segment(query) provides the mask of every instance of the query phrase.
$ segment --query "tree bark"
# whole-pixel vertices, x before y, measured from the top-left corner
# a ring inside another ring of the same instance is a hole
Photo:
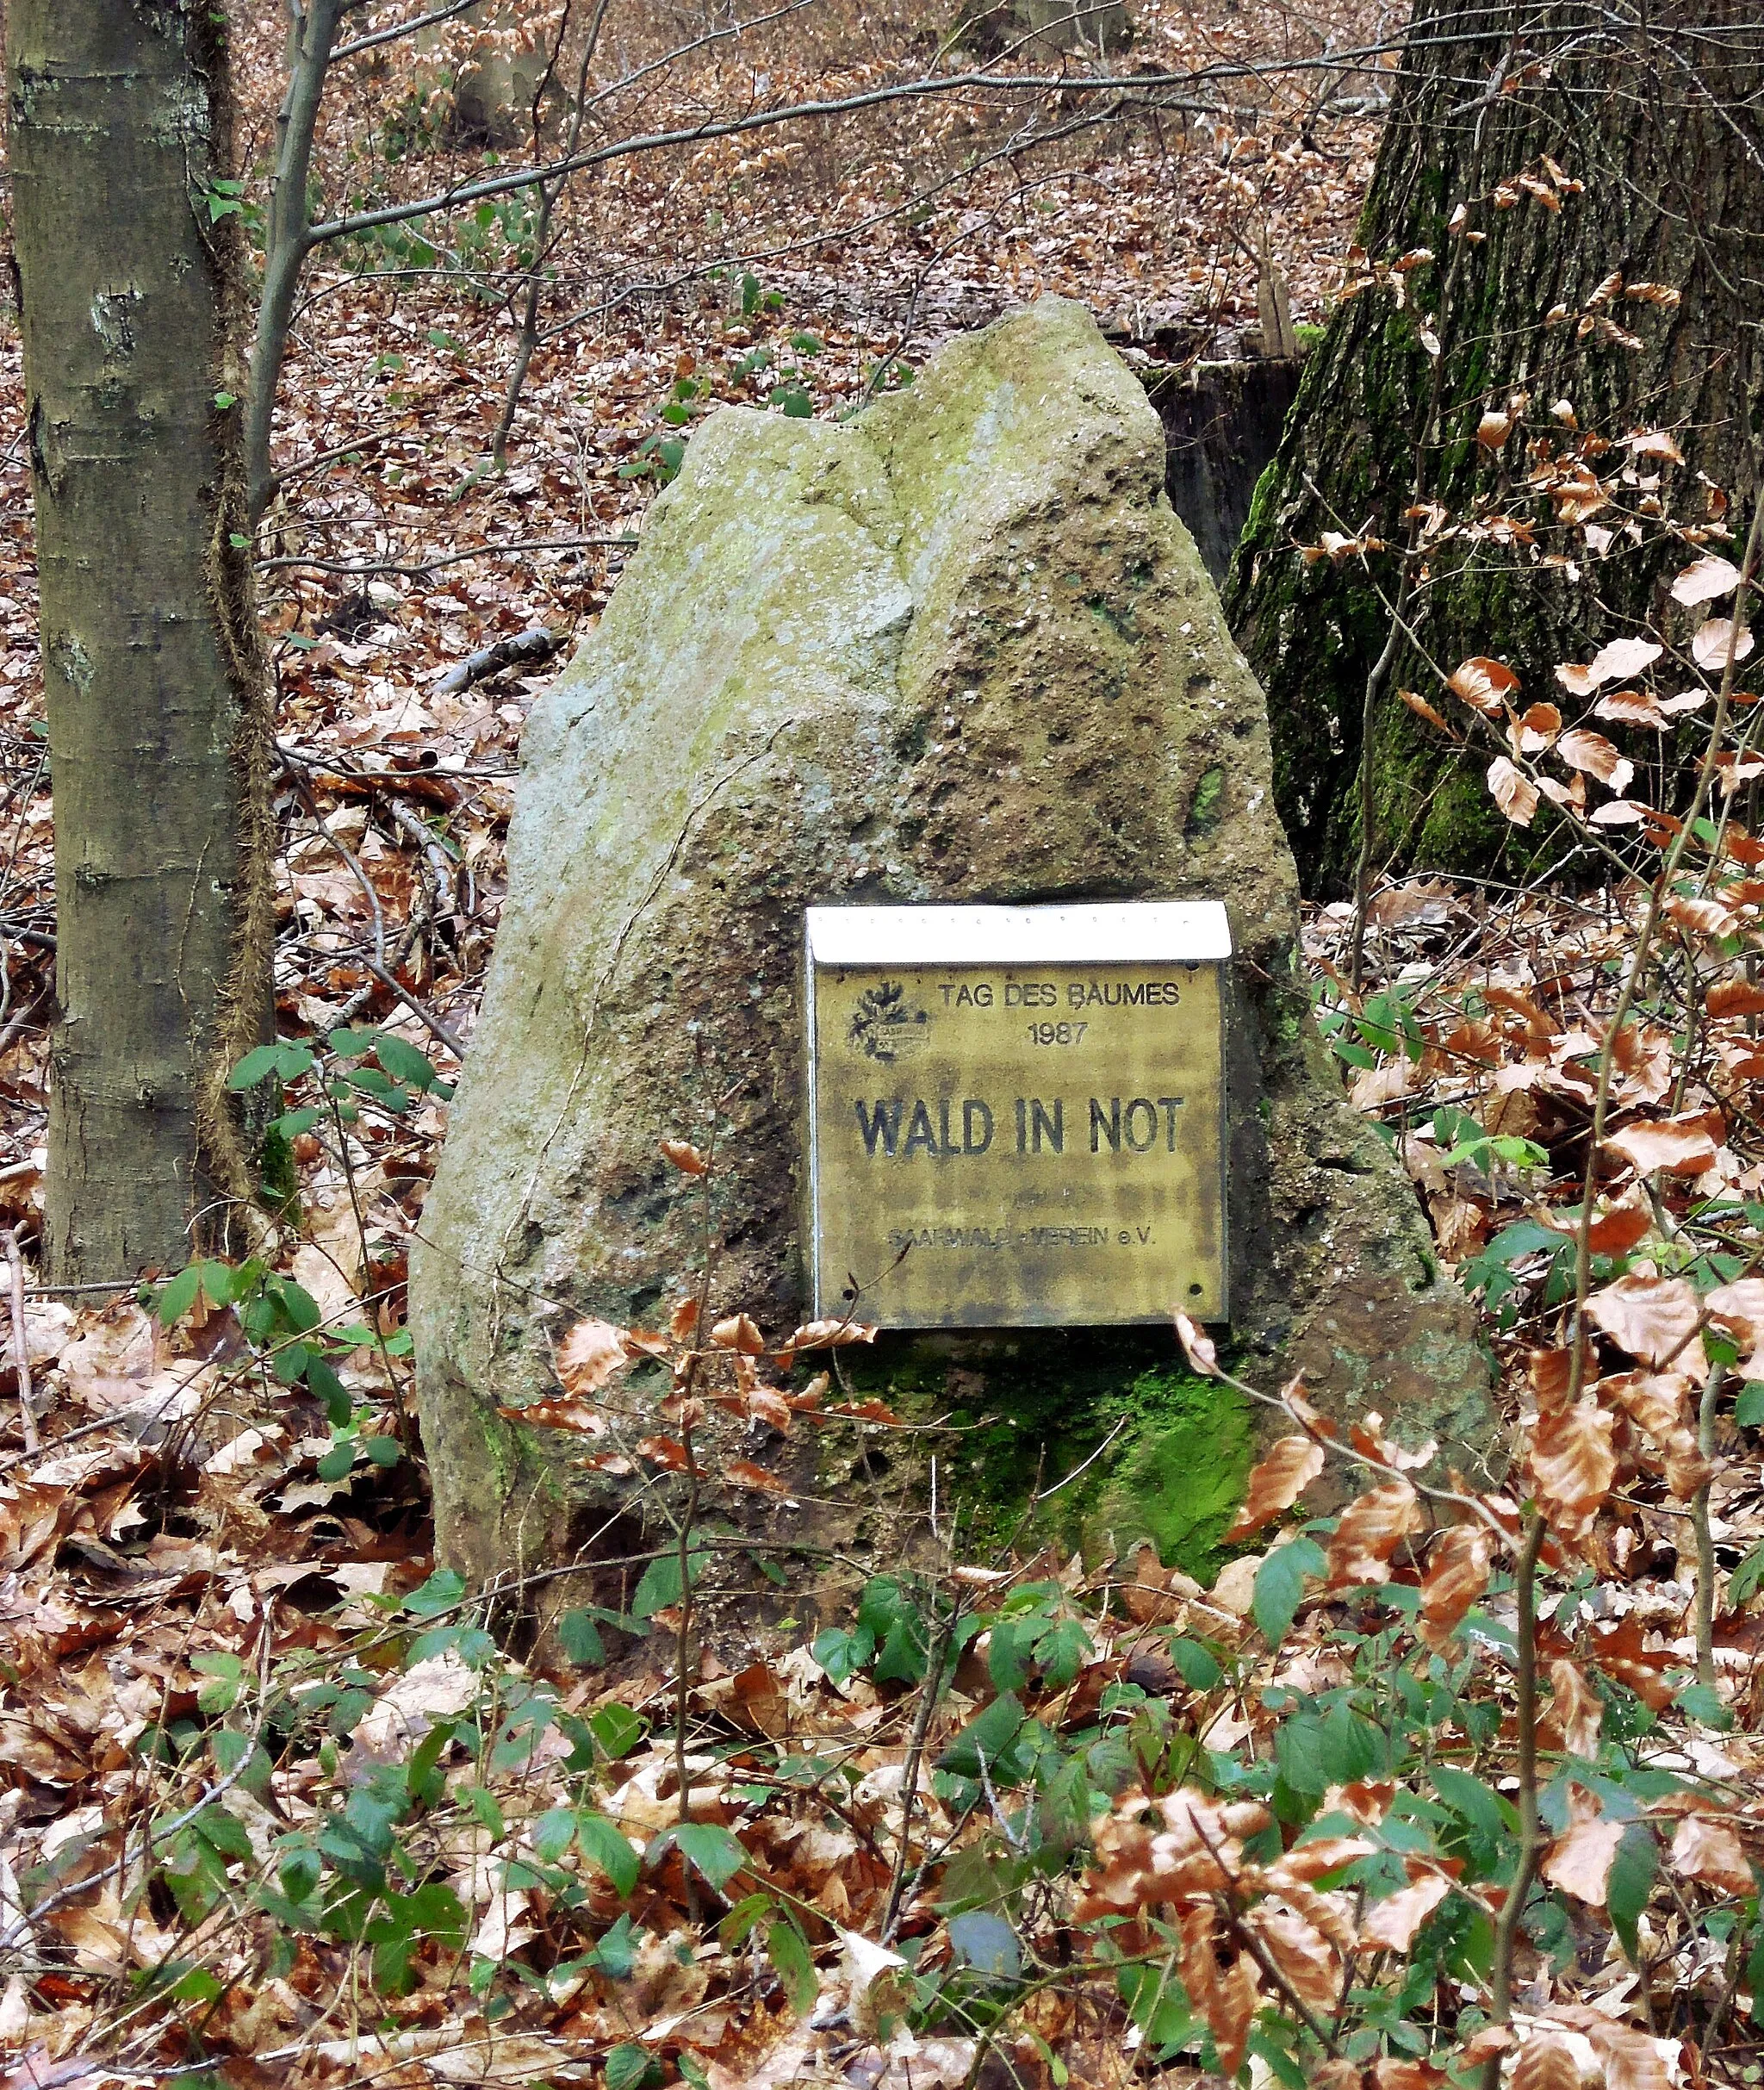
[[[261,1033],[269,1011],[272,908],[267,687],[255,633],[234,397],[245,390],[233,353],[238,220],[216,183],[233,171],[224,22],[207,0],[11,0],[7,50],[16,246],[34,496],[56,843],[59,1017],[53,1041],[45,1248],[57,1281],[123,1278],[186,1260],[194,1241],[216,1237],[245,1173],[224,1087],[227,1068]]]
[[[1476,503],[1539,526],[1534,547],[1487,540],[1412,559],[1412,612],[1373,719],[1373,867],[1520,868],[1562,846],[1560,834],[1523,834],[1500,819],[1481,779],[1491,750],[1476,740],[1461,759],[1395,699],[1407,686],[1469,724],[1438,679],[1470,654],[1500,656],[1520,675],[1526,701],[1557,695],[1551,670],[1629,628],[1686,556],[1684,541],[1648,516],[1643,487],[1594,520],[1618,535],[1603,553],[1581,530],[1551,526],[1550,505],[1525,486],[1542,440],[1560,457],[1578,442],[1550,413],[1558,399],[1572,401],[1580,428],[1618,440],[1643,426],[1673,430],[1686,462],[1665,468],[1658,497],[1672,515],[1708,519],[1699,470],[1736,496],[1730,525],[1755,493],[1748,440],[1764,398],[1758,314],[1764,307],[1764,28],[1753,0],[1675,0],[1640,25],[1630,11],[1553,1],[1538,9],[1468,9],[1463,0],[1420,0],[1359,233],[1373,263],[1430,253],[1402,272],[1340,303],[1311,358],[1277,457],[1261,482],[1227,587],[1231,623],[1270,699],[1277,801],[1310,893],[1349,890],[1363,827],[1357,781],[1367,677],[1387,643],[1419,501],[1467,518]],[[1367,562],[1301,557],[1329,531],[1387,541]],[[1475,439],[1481,415],[1527,395],[1514,437],[1493,451]],[[1638,282],[1676,290],[1675,308],[1630,296]],[[1425,336],[1439,343],[1437,381]],[[1613,271],[1624,287],[1599,298]]]

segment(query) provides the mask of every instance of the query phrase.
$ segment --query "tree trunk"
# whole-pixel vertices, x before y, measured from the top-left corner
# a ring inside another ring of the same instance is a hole
[[[1662,578],[1685,563],[1684,541],[1649,518],[1644,486],[1594,519],[1613,543],[1551,521],[1551,505],[1525,483],[1544,442],[1561,458],[1580,442],[1551,412],[1570,401],[1580,428],[1618,440],[1643,426],[1674,431],[1686,462],[1665,467],[1659,498],[1674,516],[1708,519],[1699,470],[1748,504],[1756,477],[1748,444],[1764,391],[1757,328],[1764,298],[1764,30],[1754,0],[1677,0],[1641,28],[1564,0],[1531,15],[1465,9],[1462,0],[1420,0],[1359,233],[1372,264],[1431,254],[1345,300],[1313,353],[1277,457],[1263,479],[1227,586],[1230,620],[1270,699],[1277,801],[1309,893],[1350,886],[1360,835],[1357,774],[1368,677],[1385,647],[1418,501],[1439,501],[1457,517],[1500,511],[1536,527],[1536,546],[1460,542],[1410,561],[1411,616],[1374,710],[1372,864],[1471,868],[1561,850],[1561,834],[1525,836],[1500,819],[1481,781],[1491,749],[1476,740],[1459,760],[1395,698],[1407,687],[1469,725],[1438,678],[1473,653],[1502,657],[1520,675],[1526,700],[1551,697],[1556,662],[1582,658],[1644,611]],[[1480,417],[1526,395],[1512,439],[1498,449],[1477,443]],[[1305,560],[1327,532],[1382,538],[1390,551]],[[1680,295],[1675,306],[1631,295],[1630,284],[1663,285]]]
[[[41,625],[56,831],[59,1021],[53,1042],[46,1247],[57,1280],[123,1278],[186,1260],[194,1238],[213,1237],[245,1175],[224,1090],[227,1067],[258,1036],[268,1011],[272,911],[267,688],[254,632],[234,396],[245,389],[230,350],[239,219],[228,208],[231,140],[223,20],[207,0],[11,0],[7,47],[15,230],[41,592]]]

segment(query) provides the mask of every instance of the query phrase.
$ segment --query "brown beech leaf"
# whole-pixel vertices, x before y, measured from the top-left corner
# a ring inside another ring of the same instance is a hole
[[[723,1477],[745,1490],[784,1496],[792,1492],[787,1484],[778,1476],[753,1461],[736,1459],[727,1463],[723,1469]]]
[[[1638,2027],[1620,2023],[1588,2011],[1583,2028],[1603,2067],[1605,2090],[1673,2090],[1674,2076],[1664,2058],[1665,2054],[1677,2055],[1677,2040],[1658,2040]]]
[[[1257,1969],[1248,1953],[1239,1954],[1221,1973],[1213,1990],[1208,2016],[1223,2074],[1230,2081],[1242,2066],[1248,2035],[1261,2000]]]
[[[764,1344],[760,1329],[748,1315],[742,1313],[716,1322],[711,1331],[711,1342],[715,1347],[734,1350],[748,1356],[763,1354]]]
[[[1486,1591],[1489,1581],[1493,1552],[1493,1535],[1481,1525],[1463,1524],[1448,1527],[1432,1541],[1420,1590],[1420,1610],[1416,1629],[1420,1638],[1437,1651],[1444,1651],[1470,1606]]]
[[[1672,598],[1685,606],[1694,606],[1720,598],[1730,593],[1742,578],[1740,569],[1724,557],[1711,554],[1699,558],[1678,575],[1671,586]]]
[[[1409,708],[1452,740],[1457,741],[1459,737],[1441,713],[1425,698],[1414,691],[1404,688],[1398,691],[1399,699]]]
[[[1495,756],[1486,773],[1488,787],[1500,812],[1514,824],[1528,828],[1535,814],[1540,796],[1537,787],[1506,756]]]
[[[1518,751],[1521,753],[1537,753],[1547,749],[1562,730],[1562,714],[1556,705],[1546,702],[1535,702],[1518,719],[1514,737]]]
[[[1438,1452],[1437,1440],[1431,1439],[1413,1449],[1405,1448],[1388,1437],[1384,1431],[1384,1418],[1380,1411],[1370,1410],[1351,1426],[1350,1439],[1356,1450],[1400,1471],[1420,1470],[1432,1463]]]
[[[1213,1377],[1219,1375],[1216,1347],[1213,1340],[1202,1328],[1179,1310],[1175,1316],[1176,1328],[1190,1367],[1202,1376]]]
[[[1681,1876],[1699,1880],[1724,1894],[1749,1896],[1756,1892],[1756,1882],[1732,1822],[1711,1814],[1690,1814],[1680,1820],[1674,1835],[1668,1862]]]
[[[789,1398],[773,1387],[757,1385],[747,1390],[743,1397],[746,1413],[752,1418],[764,1422],[781,1434],[788,1434],[792,1428],[796,1412]]]
[[[1562,1747],[1570,1754],[1590,1759],[1595,1753],[1603,1717],[1603,1701],[1577,1664],[1564,1657],[1550,1661],[1551,1707],[1562,1737]]]
[[[1625,1127],[1610,1136],[1606,1143],[1629,1160],[1640,1173],[1647,1174],[1661,1169],[1672,1173],[1700,1174],[1714,1164],[1717,1147],[1725,1135],[1725,1120],[1718,1110],[1686,1114],[1668,1120],[1639,1122]]]
[[[668,1471],[686,1471],[690,1462],[685,1446],[680,1440],[662,1435],[652,1435],[641,1440],[635,1447],[639,1457]]]
[[[499,1411],[506,1419],[528,1425],[564,1430],[594,1438],[606,1434],[609,1423],[603,1411],[583,1401],[567,1400],[541,1402],[518,1408],[501,1407]]]
[[[692,1336],[698,1325],[699,1315],[699,1303],[696,1297],[687,1297],[678,1303],[670,1314],[668,1326],[670,1335],[677,1341],[686,1341]]]
[[[1655,1224],[1651,1213],[1643,1206],[1622,1205],[1595,1216],[1589,1234],[1589,1244],[1594,1253],[1612,1255],[1622,1253],[1645,1238]]]
[[[1734,979],[1718,983],[1709,990],[1705,998],[1705,1008],[1711,1017],[1745,1017],[1764,1013],[1764,989],[1744,979]]]
[[[1587,674],[1595,687],[1608,682],[1621,681],[1640,674],[1659,659],[1664,649],[1654,641],[1633,638],[1615,639],[1602,648],[1587,666]]]
[[[1593,1324],[1633,1356],[1655,1367],[1664,1368],[1681,1355],[1695,1336],[1702,1318],[1702,1309],[1694,1288],[1686,1279],[1629,1273],[1589,1297],[1587,1312]]]
[[[1571,1407],[1542,1413],[1532,1433],[1528,1462],[1535,1490],[1549,1511],[1550,1521],[1564,1539],[1576,1539],[1589,1528],[1616,1475],[1616,1459],[1612,1443],[1616,1417],[1584,1396]]]
[[[1311,1923],[1296,1913],[1264,1901],[1244,1918],[1245,1928],[1256,1937],[1269,1958],[1300,2000],[1315,2013],[1332,2012],[1340,1993],[1342,1963],[1328,1940]]]
[[[875,1326],[854,1321],[823,1319],[804,1324],[793,1331],[784,1347],[792,1353],[875,1342],[878,1330]]]
[[[1605,1905],[1609,1876],[1626,1825],[1595,1814],[1578,1820],[1562,1836],[1553,1840],[1540,1865],[1543,1877],[1589,1906],[1602,1908]]]
[[[590,1319],[575,1323],[557,1347],[555,1362],[559,1381],[570,1396],[579,1398],[599,1390],[631,1361],[626,1345],[628,1331],[607,1322]]]
[[[1755,1347],[1764,1341],[1764,1278],[1752,1276],[1718,1287],[1705,1295],[1703,1303],[1711,1320],[1743,1343]]]
[[[1294,1848],[1264,1869],[1264,1881],[1270,1890],[1287,1894],[1376,1849],[1377,1845],[1364,1838],[1355,1836],[1327,1836]]]
[[[709,1164],[704,1154],[691,1142],[669,1138],[660,1142],[660,1152],[677,1169],[688,1175],[701,1176],[706,1173]]]
[[[1730,657],[1736,662],[1745,661],[1755,649],[1750,628],[1742,625],[1736,632],[1733,619],[1721,617],[1706,621],[1693,637],[1691,646],[1693,657],[1698,666],[1712,674],[1724,671]]]
[[[1327,1546],[1327,1575],[1330,1587],[1383,1583],[1389,1579],[1389,1558],[1404,1539],[1421,1529],[1424,1521],[1415,1489],[1401,1478],[1365,1492],[1346,1507]]]
[[[1509,2050],[1517,2043],[1517,2037],[1510,2026],[1488,2023],[1482,2026],[1465,2042],[1457,2058],[1460,2064],[1477,2065]]]
[[[1514,2062],[1509,2090],[1581,2090],[1581,2070],[1568,2041],[1557,2034],[1545,2033],[1528,2038]]]
[[[1514,424],[1513,417],[1509,414],[1497,410],[1488,410],[1481,416],[1476,431],[1476,439],[1479,445],[1491,451],[1500,451],[1510,438]]]
[[[1504,700],[1518,691],[1520,681],[1512,669],[1500,662],[1481,656],[1464,660],[1448,678],[1448,687],[1463,700],[1485,715],[1499,719],[1505,715]]]
[[[1621,795],[1634,777],[1634,766],[1606,737],[1589,731],[1577,730],[1563,734],[1556,744],[1556,754],[1571,768],[1592,774]]]
[[[1370,1906],[1361,1925],[1362,1943],[1403,1955],[1407,1952],[1419,1927],[1450,1892],[1450,1882],[1443,1874],[1425,1871],[1405,1888]]]
[[[1280,1438],[1250,1473],[1245,1502],[1224,1536],[1224,1543],[1233,1543],[1252,1535],[1280,1516],[1322,1471],[1326,1459],[1322,1447],[1307,1436],[1294,1435]]]
[[[1721,939],[1734,935],[1742,925],[1739,917],[1728,907],[1711,898],[1676,893],[1668,897],[1662,911],[1679,925],[1696,935]]]
[[[1450,2080],[1445,2071],[1419,2059],[1384,2055],[1373,2062],[1366,2072],[1367,2090],[1442,2090]]]
[[[1633,690],[1611,691],[1593,706],[1594,715],[1619,724],[1651,726],[1664,731],[1670,725],[1671,720],[1653,694]]]

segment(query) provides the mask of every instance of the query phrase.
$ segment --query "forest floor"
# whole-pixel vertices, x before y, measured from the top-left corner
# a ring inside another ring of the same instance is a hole
[[[682,1586],[650,1564],[599,1617],[583,1614],[568,1669],[549,1677],[492,1650],[462,1590],[434,1570],[413,1442],[402,1276],[446,1104],[408,1074],[400,1109],[363,1112],[340,1156],[308,1130],[295,1135],[300,1217],[274,1247],[271,1286],[328,1359],[348,1417],[275,1380],[223,1276],[185,1291],[70,1298],[45,1291],[28,1263],[39,1222],[55,928],[22,402],[16,333],[0,330],[0,1226],[17,1230],[28,1302],[26,1396],[15,1362],[0,1379],[0,2040],[21,2056],[5,2085],[824,2082],[858,2090],[1196,2080],[1229,2045],[1229,1999],[1176,2008],[1171,1935],[1136,1957],[1083,1946],[1058,1878],[1092,1813],[1203,1734],[1221,1800],[1206,1840],[1248,1832],[1227,1816],[1229,1759],[1375,1832],[1405,1780],[1427,1785],[1426,1720],[1389,1714],[1394,1626],[1326,1589],[1284,1614],[1247,1552],[1211,1594],[1142,1558],[1086,1567],[1054,1559],[893,1585],[814,1651],[759,1632],[744,1652],[674,1658]],[[1116,337],[1165,362],[1254,347],[1260,239],[1290,290],[1294,319],[1320,322],[1342,279],[1377,136],[1377,65],[1251,98],[1227,118],[1093,127],[1023,166],[997,154],[1009,113],[977,104],[890,116],[835,163],[823,142],[735,146],[620,163],[578,190],[500,472],[489,470],[529,226],[514,207],[324,259],[307,294],[281,395],[276,455],[285,476],[260,543],[262,609],[278,680],[279,1024],[288,1040],[371,1027],[455,1076],[494,940],[521,726],[554,663],[473,675],[483,650],[540,626],[564,650],[590,633],[666,469],[664,445],[725,401],[832,416],[896,383],[948,335],[1046,290],[1083,298]],[[1575,1011],[1609,1006],[1610,962],[1633,931],[1625,900],[1597,906],[1436,880],[1380,896],[1366,993],[1342,986],[1349,965],[1340,910],[1318,913],[1307,944],[1357,1101],[1427,1130],[1410,1153],[1448,1266],[1471,1278],[1508,1362],[1545,1337],[1561,1247],[1531,1213],[1571,1190],[1585,1095],[1562,1074]],[[1741,2079],[1762,2050],[1748,2039],[1735,1844],[1685,1860],[1660,1904],[1613,1874],[1549,1943],[1526,1998],[1622,2082]],[[1674,1695],[1695,1658],[1687,1515],[1639,1482],[1614,1552],[1556,1563],[1558,1661],[1578,1618],[1622,1680],[1645,1770],[1742,1801],[1764,1766],[1750,1720]],[[424,193],[482,159],[449,153],[400,72],[361,66],[336,83],[320,176],[332,197]],[[1394,26],[1372,7],[1134,0],[1136,65],[1376,42]],[[1401,1917],[1366,1940],[1359,1972],[1389,2002],[1351,2065],[1388,2090],[1440,2081],[1427,2000],[1397,1994],[1403,1958],[1447,1888],[1415,1874]],[[842,92],[911,26],[829,14],[770,57],[764,92]],[[663,72],[620,112],[635,127],[758,90],[721,53]],[[1711,1510],[1724,1569],[1764,1539],[1755,1457],[1731,1457]],[[1048,1779],[1033,1838],[995,1789],[1058,1742],[1080,1796],[1064,1826]],[[262,140],[279,94],[276,19],[239,34],[245,132]],[[1722,1649],[1720,1698],[1745,1714],[1754,1629],[1736,1610]],[[1271,2022],[1245,2036],[1255,2081],[1295,2079]],[[1709,1147],[1726,1194],[1761,1195],[1755,1160]],[[1319,1999],[1290,1932],[1268,1932],[1301,2000]],[[1481,1657],[1512,1645],[1510,1593],[1490,1597]],[[1467,1834],[1510,1837],[1511,1788]],[[1627,1073],[1634,1099],[1660,1093],[1658,1054]]]

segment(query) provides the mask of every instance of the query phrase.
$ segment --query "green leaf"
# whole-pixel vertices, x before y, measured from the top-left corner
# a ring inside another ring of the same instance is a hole
[[[1645,1821],[1632,1821],[1627,1826],[1612,1864],[1607,1883],[1607,1911],[1625,1953],[1633,1965],[1638,1960],[1638,1919],[1646,1907],[1660,1867],[1659,1844],[1652,1828]]]
[[[624,1834],[606,1817],[585,1809],[575,1815],[575,1837],[583,1857],[608,1879],[621,1899],[629,1898],[637,1885],[640,1869],[640,1857]]]
[[[606,2059],[605,2069],[606,2090],[638,2090],[650,2080],[652,2074],[660,2074],[655,2058],[643,2045],[627,2043],[613,2048]]]
[[[531,1832],[533,1848],[538,1857],[547,1863],[554,1863],[564,1854],[575,1837],[577,1825],[575,1812],[565,1806],[549,1809],[534,1821]]]
[[[1747,1962],[1746,1986],[1752,1998],[1751,2014],[1755,2022],[1764,2025],[1764,1924],[1761,1924],[1754,1932],[1752,1949]]]
[[[610,1761],[618,1761],[637,1747],[647,1732],[647,1724],[638,1714],[619,1703],[612,1702],[596,1707],[587,1717],[587,1725],[598,1745]]]
[[[199,1265],[192,1264],[165,1284],[160,1290],[157,1303],[157,1311],[162,1325],[169,1327],[174,1324],[194,1306],[201,1284],[202,1272]]]
[[[1224,1672],[1213,1654],[1202,1643],[1180,1637],[1172,1637],[1170,1645],[1170,1657],[1189,1689],[1202,1692],[1211,1691],[1222,1681]]]
[[[1428,1772],[1428,1779],[1434,1793],[1485,1841],[1498,1850],[1504,1838],[1514,1832],[1497,1794],[1485,1782],[1457,1766],[1436,1763]]]
[[[313,1053],[306,1045],[276,1041],[254,1048],[234,1065],[228,1077],[228,1088],[239,1092],[256,1085],[274,1073],[283,1083],[294,1080],[311,1071],[316,1064]]]
[[[223,1650],[194,1654],[190,1658],[190,1668],[210,1679],[198,1689],[197,1700],[199,1710],[210,1714],[229,1711],[239,1698],[246,1674],[244,1664],[237,1655]]]
[[[357,1441],[351,1436],[336,1440],[317,1460],[316,1470],[319,1479],[329,1483],[339,1483],[346,1479],[353,1471]]]
[[[376,1055],[387,1074],[424,1092],[432,1088],[438,1078],[438,1071],[420,1048],[397,1036],[381,1033],[376,1042]]]
[[[1748,1427],[1755,1427],[1764,1422],[1764,1381],[1748,1381],[1742,1386],[1736,1401],[1735,1418],[1739,1424]]]
[[[276,1281],[276,1293],[291,1325],[297,1333],[307,1334],[317,1328],[323,1318],[320,1309],[310,1293],[292,1279],[282,1278]]]
[[[1025,1621],[1000,1619],[992,1625],[988,1651],[988,1670],[994,1686],[1001,1692],[1018,1689],[1028,1677],[1034,1636],[1042,1620]]]
[[[438,1569],[416,1589],[404,1599],[404,1609],[416,1618],[427,1618],[450,1610],[460,1603],[466,1593],[466,1583],[463,1575],[450,1569]]]
[[[606,1663],[606,1649],[599,1627],[585,1610],[575,1608],[562,1614],[557,1627],[559,1643],[567,1658],[576,1666],[600,1666]]]
[[[1022,1954],[1017,1938],[1009,1923],[993,1912],[976,1909],[951,1918],[947,1926],[950,1942],[960,1960],[984,1975],[1005,1980],[1016,1980],[1022,1972]]]
[[[798,1928],[786,1917],[780,1915],[767,1929],[766,1950],[793,2012],[799,2018],[807,2016],[817,2002],[820,1988],[809,1948]]]
[[[1748,1553],[1734,1570],[1728,1586],[1727,1599],[1730,1605],[1736,1607],[1748,1602],[1764,1583],[1764,1544],[1761,1544]]]
[[[671,1552],[650,1563],[639,1582],[631,1606],[633,1616],[647,1620],[657,1611],[669,1608],[680,1602],[683,1592],[678,1553]],[[692,1585],[696,1586],[708,1561],[707,1552],[695,1550],[687,1556],[687,1571]]]
[[[1677,1691],[1674,1702],[1693,1720],[1705,1726],[1724,1732],[1732,1726],[1732,1715],[1712,1687],[1693,1682]]]
[[[1326,1567],[1326,1555],[1314,1540],[1301,1536],[1270,1552],[1255,1575],[1252,1605],[1257,1624],[1270,1648],[1278,1645],[1290,1628],[1302,1596],[1306,1576],[1321,1577]]]
[[[817,1634],[811,1646],[812,1658],[835,1683],[843,1683],[873,1658],[876,1650],[876,1637],[869,1628],[860,1626],[854,1629],[828,1628]]]
[[[953,1739],[938,1760],[938,1767],[971,1779],[978,1778],[983,1760],[990,1776],[1025,1726],[1026,1716],[1022,1704],[1014,1693],[1005,1692],[991,1702]]]
[[[719,1892],[749,1862],[747,1851],[728,1830],[711,1824],[681,1823],[665,1832],[691,1864]]]

